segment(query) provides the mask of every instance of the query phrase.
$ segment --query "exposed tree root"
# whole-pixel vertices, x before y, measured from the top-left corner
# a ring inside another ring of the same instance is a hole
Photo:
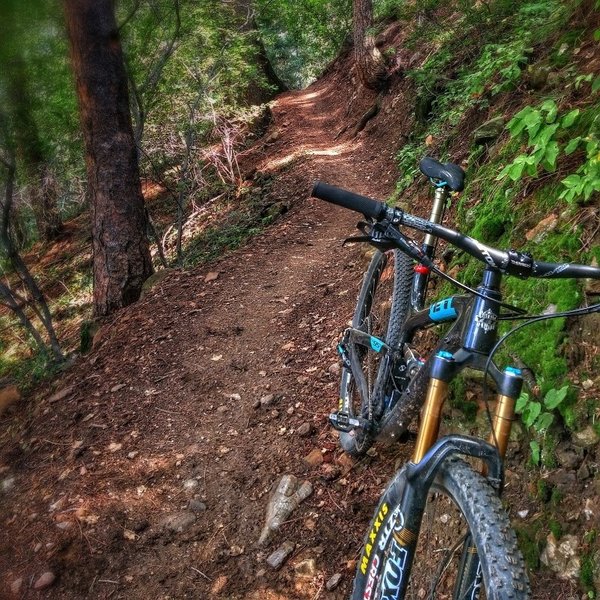
[[[364,129],[368,122],[378,114],[380,110],[383,97],[385,93],[384,90],[378,94],[374,104],[366,111],[359,121],[354,129],[352,137],[355,137]]]

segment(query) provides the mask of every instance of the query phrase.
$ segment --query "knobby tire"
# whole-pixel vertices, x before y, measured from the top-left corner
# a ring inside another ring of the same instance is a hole
[[[409,576],[407,593],[401,599],[390,583],[398,580],[398,556],[402,550],[392,534],[402,528],[403,518],[399,513],[400,500],[405,484],[401,470],[387,488],[373,518],[359,561],[351,600],[421,600],[425,599],[482,600],[528,600],[529,586],[523,558],[517,546],[516,536],[496,492],[484,477],[474,471],[472,467],[460,459],[447,459],[441,466],[437,477],[429,493],[416,544],[416,551]],[[468,540],[476,547],[482,574],[481,589],[465,586],[457,591],[455,587],[461,565],[464,542]],[[367,558],[367,546],[370,542],[371,548]]]

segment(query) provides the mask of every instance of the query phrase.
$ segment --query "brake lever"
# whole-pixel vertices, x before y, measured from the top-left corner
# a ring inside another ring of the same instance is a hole
[[[355,236],[349,237],[344,239],[342,246],[344,246],[348,243],[373,243],[376,241],[373,236],[373,233],[376,229],[378,224],[376,223],[362,221],[357,224],[357,228],[365,235],[359,236]]]

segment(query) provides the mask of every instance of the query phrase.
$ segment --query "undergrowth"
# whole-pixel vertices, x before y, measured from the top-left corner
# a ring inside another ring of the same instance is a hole
[[[598,246],[594,244],[593,207],[600,191],[600,77],[586,71],[587,64],[579,55],[584,47],[588,53],[591,41],[600,39],[600,31],[576,16],[583,6],[580,2],[522,0],[509,7],[501,0],[474,8],[457,1],[448,6],[431,0],[423,10],[424,17],[409,41],[421,48],[426,35],[431,49],[420,67],[406,73],[415,91],[415,127],[397,156],[399,175],[395,197],[399,199],[422,178],[417,167],[420,159],[429,154],[442,161],[461,162],[467,171],[467,185],[456,206],[454,227],[494,247],[531,252],[537,261],[589,263],[600,259]],[[511,337],[496,358],[499,365],[514,364],[515,355],[536,374],[539,397],[522,398],[520,407],[526,427],[532,427],[531,462],[554,466],[553,448],[562,429],[579,430],[598,412],[598,401],[580,402],[569,378],[569,342],[565,319],[553,319],[527,327]],[[504,279],[505,301],[524,308],[531,314],[566,311],[585,304],[581,281],[570,280],[519,279],[512,277]],[[467,285],[478,286],[482,268],[479,262],[459,254],[449,265]],[[484,121],[497,124],[498,132],[484,141],[474,141],[473,131]],[[391,1],[384,3],[389,13],[400,18],[416,18]],[[447,296],[457,292],[448,285],[442,285],[438,295]],[[513,326],[504,323],[501,334]]]

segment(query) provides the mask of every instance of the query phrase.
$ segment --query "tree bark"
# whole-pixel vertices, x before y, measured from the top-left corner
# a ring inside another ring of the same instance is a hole
[[[353,35],[355,60],[357,71],[360,81],[365,88],[381,91],[387,78],[387,70],[384,58],[375,45],[375,40],[369,31],[373,23],[373,17],[372,0],[353,0]]]
[[[132,128],[126,74],[112,0],[65,0],[66,18],[73,70],[75,75],[85,147],[89,197],[91,202],[94,282],[94,311],[97,316],[107,315],[117,309],[134,302],[139,298],[143,284],[153,271],[146,234],[147,222],[141,190],[137,155]]]

